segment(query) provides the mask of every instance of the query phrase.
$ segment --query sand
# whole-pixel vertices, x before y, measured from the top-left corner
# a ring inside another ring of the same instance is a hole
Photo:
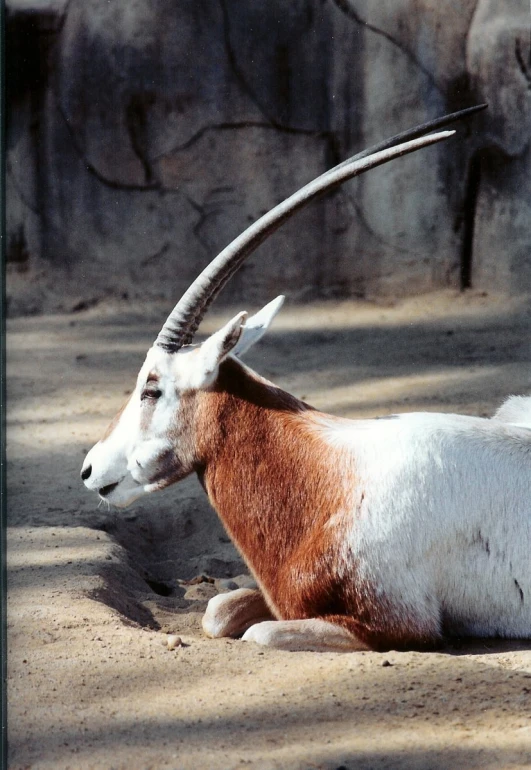
[[[200,618],[207,601],[221,585],[211,581],[236,576],[243,584],[247,570],[193,478],[120,511],[106,510],[82,485],[78,475],[83,458],[129,393],[146,351],[170,306],[108,302],[78,313],[21,318],[8,321],[8,680],[10,770],[71,768],[213,770],[245,767],[288,770],[376,768],[435,770],[453,768],[519,768],[531,766],[531,642],[455,642],[434,653],[290,653],[270,650],[236,640],[208,640],[201,635]],[[281,386],[328,412],[354,417],[421,409],[489,415],[506,395],[530,391],[531,319],[528,302],[483,295],[445,292],[387,306],[358,302],[325,303],[304,307],[287,305],[267,337],[247,357],[248,363]],[[212,331],[230,312],[209,315],[204,331]],[[184,643],[169,651],[167,634],[178,634]]]

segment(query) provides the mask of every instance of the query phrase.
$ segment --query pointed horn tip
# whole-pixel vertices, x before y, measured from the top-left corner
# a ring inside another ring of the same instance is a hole
[[[392,148],[392,150],[403,150],[410,151],[434,144],[438,142],[443,141],[453,136],[457,133],[457,129],[449,129],[440,131],[433,133],[429,133],[412,140],[407,141]]]
[[[284,303],[287,296],[283,295],[279,295],[266,306],[269,307],[274,307],[280,309]]]
[[[475,113],[483,110],[489,107],[489,105],[487,102],[483,102],[469,107],[465,107],[457,111],[454,115],[459,116],[467,117]]]
[[[457,129],[450,129],[430,134],[427,134],[424,138],[428,140],[434,140],[432,141],[442,140],[451,137],[457,133]]]

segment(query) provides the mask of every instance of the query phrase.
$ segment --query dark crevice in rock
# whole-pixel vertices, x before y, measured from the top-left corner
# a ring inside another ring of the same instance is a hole
[[[286,126],[276,125],[269,122],[251,121],[243,121],[239,122],[230,122],[206,125],[199,129],[196,133],[183,143],[175,146],[161,154],[153,157],[152,160],[157,161],[175,153],[184,151],[188,149],[201,139],[207,132],[212,132],[230,130],[237,130],[253,128],[259,128],[267,130],[283,132],[289,134],[295,135],[310,136],[317,138],[324,138],[328,139],[333,136],[330,132],[291,128]]]
[[[170,247],[170,243],[166,242],[153,254],[143,259],[140,263],[142,267],[146,267],[153,264],[160,258],[166,254]]]
[[[474,92],[471,85],[470,76],[468,72],[464,72],[456,77],[448,81],[446,91],[446,107],[449,112],[454,112],[474,104],[478,104],[482,101],[480,96]],[[474,118],[459,121],[459,133],[465,136],[470,136],[473,130],[474,122]]]
[[[155,102],[155,95],[147,93],[132,95],[125,109],[126,123],[133,151],[144,169],[145,181],[146,187],[157,181],[150,163],[147,150],[148,144],[147,133],[148,113],[149,109]]]
[[[310,136],[326,136],[331,135],[331,131],[295,128],[277,120],[271,115],[252,88],[238,63],[236,53],[233,48],[230,37],[230,19],[225,0],[219,0],[223,19],[223,31],[228,62],[237,81],[255,106],[264,117],[267,122],[266,126],[288,133]],[[287,49],[279,47],[279,59],[277,63],[277,74],[280,79],[280,91],[283,95],[283,101],[287,104],[289,100],[289,68],[287,62],[288,53]]]
[[[327,144],[326,151],[327,164],[330,169],[339,164],[342,160],[340,150],[340,144],[338,136],[334,133],[330,131],[322,134],[322,137],[326,139]]]
[[[57,32],[61,32],[65,24],[67,19],[70,6],[73,2],[73,0],[66,0],[64,5],[60,12],[57,22]]]
[[[167,597],[172,595],[174,591],[173,587],[166,584],[166,583],[159,581],[146,578],[145,582],[154,593],[160,596]]]
[[[481,180],[481,174],[482,152],[475,152],[469,160],[463,205],[463,232],[461,253],[460,286],[463,291],[472,287],[473,257],[474,235],[477,204]]]
[[[143,192],[161,189],[161,185],[154,180],[149,183],[141,184],[134,184],[115,181],[104,176],[87,158],[76,137],[75,132],[55,94],[54,95],[54,104],[67,130],[72,142],[73,147],[85,166],[86,170],[102,184],[110,189],[124,191],[134,191]]]
[[[11,234],[8,240],[6,252],[6,263],[15,263],[19,269],[27,269],[30,257],[23,226],[20,225],[15,233]]]
[[[527,86],[531,91],[531,42],[530,45],[530,51],[528,57],[528,61],[526,62],[524,54],[522,50],[522,44],[518,37],[515,41],[515,54],[518,65],[519,68],[527,82]]]
[[[210,249],[209,245],[201,236],[200,231],[207,217],[207,214],[204,208],[187,194],[182,193],[185,199],[199,216],[198,221],[194,224],[192,232],[194,236],[203,249],[208,253],[210,253]]]
[[[43,63],[45,59],[44,52],[44,46],[42,26],[46,26],[46,20],[34,13],[14,13],[7,10],[6,19],[5,60],[6,72],[5,87],[6,105],[17,105],[30,92],[42,89],[44,78]],[[7,127],[9,132],[10,124],[10,113],[15,111],[11,109],[7,115]]]
[[[42,210],[28,201],[14,172],[9,159],[6,159],[6,174],[17,193],[22,204],[31,212],[38,216],[42,215]]]
[[[5,102],[8,107],[6,111],[6,172],[23,205],[36,216],[41,217],[47,204],[43,199],[40,181],[46,173],[42,157],[43,145],[41,138],[42,124],[45,119],[45,93],[52,65],[51,61],[58,34],[58,13],[54,8],[34,6],[27,6],[6,8],[5,21],[6,28],[5,49]],[[20,110],[28,112],[25,123],[27,153],[17,171],[23,171],[25,164],[29,165],[26,189],[31,185],[31,192],[28,197],[9,158],[10,149],[21,139]]]
[[[201,217],[204,216],[204,211],[202,207],[192,198],[187,194],[182,194],[185,199],[190,205]]]
[[[163,193],[180,192],[179,188],[173,188],[165,186],[156,178],[151,163],[175,152],[183,151],[199,140],[206,133],[211,131],[236,130],[256,127],[298,135],[303,135],[329,139],[332,135],[327,132],[319,132],[272,125],[267,123],[254,122],[228,123],[216,124],[203,127],[185,143],[169,150],[162,155],[154,157],[151,162],[141,150],[140,155],[134,147],[135,152],[143,164],[150,171],[145,175],[151,177],[143,184],[135,184],[123,182],[118,182],[105,176],[88,160],[62,107],[56,98],[54,104],[66,127],[71,139],[74,148],[89,173],[105,186],[111,189],[125,191],[135,191],[144,192],[157,190]],[[187,200],[199,211],[200,206],[187,197]]]
[[[238,83],[269,124],[276,127],[276,122],[269,114],[252,89],[240,68],[237,62],[237,59],[230,40],[230,24],[229,15],[225,0],[219,0],[223,21],[223,31],[228,61]]]
[[[444,97],[444,91],[443,86],[438,83],[434,76],[409,49],[387,32],[371,24],[362,18],[353,7],[348,0],[332,0],[340,11],[353,21],[385,39],[400,50],[418,70],[424,74],[434,88]]]
[[[157,161],[176,153],[182,152],[188,149],[203,138],[208,132],[222,130],[238,130],[244,128],[272,128],[270,124],[257,121],[241,121],[243,122],[211,124],[202,127],[188,139],[184,142],[174,146],[160,154],[153,156],[152,160]]]
[[[275,58],[275,63],[276,79],[280,101],[284,104],[289,104],[290,100],[291,72],[289,64],[289,48],[285,45],[278,45],[278,47]]]

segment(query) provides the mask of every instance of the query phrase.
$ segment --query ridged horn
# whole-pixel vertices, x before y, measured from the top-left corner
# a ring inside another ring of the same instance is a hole
[[[169,352],[176,352],[183,346],[190,343],[208,307],[230,278],[253,251],[269,236],[297,211],[316,198],[340,185],[347,180],[396,158],[443,140],[453,135],[455,131],[447,131],[426,135],[427,132],[484,108],[487,105],[479,105],[435,120],[404,132],[354,156],[316,178],[265,214],[222,250],[200,274],[186,291],[169,316],[154,343]]]

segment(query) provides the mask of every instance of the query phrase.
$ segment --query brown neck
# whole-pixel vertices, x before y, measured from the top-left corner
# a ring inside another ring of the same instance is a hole
[[[196,437],[202,458],[204,484],[210,499],[232,538],[274,605],[280,602],[277,586],[282,565],[297,565],[298,553],[305,559],[311,551],[312,559],[318,558],[320,549],[330,549],[330,541],[337,533],[337,528],[326,526],[332,516],[348,509],[350,485],[346,490],[345,469],[349,478],[353,473],[348,457],[325,442],[315,425],[320,414],[292,396],[256,377],[237,362],[229,359],[222,365],[215,390],[201,395],[196,421],[197,429]]]

